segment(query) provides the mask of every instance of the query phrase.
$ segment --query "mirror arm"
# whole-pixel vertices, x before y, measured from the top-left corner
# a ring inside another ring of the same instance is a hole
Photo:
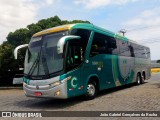
[[[28,44],[25,44],[17,46],[14,50],[14,58],[17,59],[18,54],[18,50],[25,47],[28,47]]]
[[[60,39],[57,44],[57,48],[58,54],[63,53],[63,48],[66,41],[73,39],[80,39],[81,37],[80,36],[70,35],[69,36],[65,36],[61,38]]]

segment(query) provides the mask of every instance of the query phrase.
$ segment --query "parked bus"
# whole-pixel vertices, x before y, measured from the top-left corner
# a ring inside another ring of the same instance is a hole
[[[25,58],[24,79],[23,85],[24,91],[26,96],[35,97],[48,97],[55,98],[64,99],[76,96],[83,95],[88,99],[92,99],[96,96],[99,91],[106,89],[124,85],[134,83],[140,84],[151,77],[150,53],[150,49],[148,47],[141,45],[122,36],[96,26],[90,24],[80,23],[75,24],[64,25],[45,30],[37,33],[33,35],[27,49]],[[19,46],[15,49],[15,55],[17,58],[17,53],[18,49],[28,46],[26,44]]]

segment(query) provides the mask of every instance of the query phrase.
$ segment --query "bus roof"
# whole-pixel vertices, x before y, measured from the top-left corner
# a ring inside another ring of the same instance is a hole
[[[55,27],[41,31],[33,35],[33,37],[35,37],[51,33],[63,31],[68,30],[75,28],[82,28],[92,30],[96,30],[102,32],[107,33],[116,38],[118,38],[122,40],[128,41],[132,41],[132,42],[134,41],[130,40],[124,36],[123,36],[119,34],[117,34],[108,30],[101,28],[92,24],[86,23],[77,23],[75,24],[71,24],[63,25]]]
[[[48,29],[44,30],[34,34],[33,37],[35,37],[47,34],[57,32],[68,30],[72,28],[73,25],[74,27],[74,24],[67,24],[69,25],[64,25],[55,27]]]
[[[115,34],[113,32],[106,30],[102,28],[96,26],[92,24],[86,23],[77,23],[75,24],[71,24],[63,25],[59,26],[44,30],[34,34],[33,37],[35,37],[47,34],[57,32],[68,30],[75,28],[82,28],[91,30],[95,29],[106,32],[106,31],[110,33]]]

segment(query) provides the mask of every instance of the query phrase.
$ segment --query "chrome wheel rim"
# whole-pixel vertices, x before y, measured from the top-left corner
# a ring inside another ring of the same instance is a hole
[[[138,75],[137,82],[139,85],[140,83],[140,79]]]
[[[88,83],[87,92],[89,96],[94,96],[95,92],[95,86],[94,85],[90,83],[89,85]]]

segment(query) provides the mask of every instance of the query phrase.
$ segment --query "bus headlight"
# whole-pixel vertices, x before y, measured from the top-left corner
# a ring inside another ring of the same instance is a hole
[[[58,81],[52,84],[55,88],[55,86],[59,86],[61,83],[62,82]]]
[[[68,77],[60,81],[54,82],[56,83],[54,83],[50,85],[55,87],[58,86],[63,83],[64,83],[72,78],[71,77],[71,76]]]

